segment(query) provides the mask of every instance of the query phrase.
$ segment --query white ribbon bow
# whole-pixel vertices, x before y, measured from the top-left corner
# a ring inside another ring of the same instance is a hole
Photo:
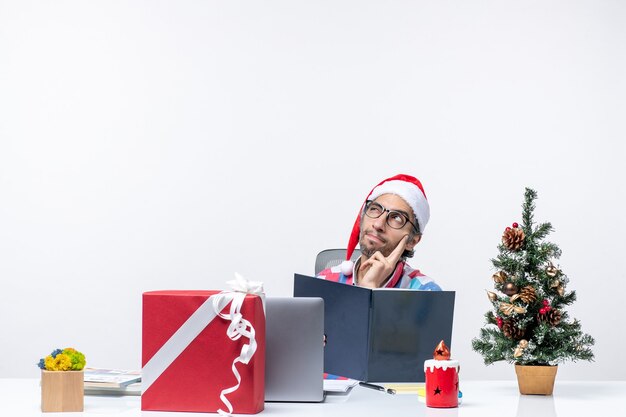
[[[235,272],[235,279],[227,282],[231,289],[236,292],[240,292],[248,294],[258,295],[264,297],[263,283],[258,281],[250,281],[245,278],[239,274]]]
[[[248,338],[249,343],[242,346],[240,355],[233,360],[231,367],[233,373],[237,380],[237,384],[221,391],[220,398],[229,410],[228,413],[219,408],[218,413],[224,416],[230,416],[233,411],[232,405],[226,397],[226,395],[236,391],[239,387],[241,382],[241,377],[236,367],[236,363],[240,362],[247,365],[257,350],[257,343],[255,337],[255,330],[251,323],[243,317],[240,311],[247,294],[251,294],[260,296],[265,310],[265,303],[263,285],[261,282],[247,280],[237,273],[235,273],[235,280],[228,281],[227,284],[231,287],[232,291],[224,291],[213,297],[213,307],[215,314],[226,320],[230,320],[231,322],[227,330],[227,336],[234,341],[243,337]],[[224,306],[224,298],[232,298],[229,314],[220,313]]]

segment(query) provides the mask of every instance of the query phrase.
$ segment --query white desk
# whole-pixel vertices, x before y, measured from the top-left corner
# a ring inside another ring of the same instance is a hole
[[[516,381],[495,381],[485,382],[460,380],[464,399],[459,408],[451,409],[432,409],[419,402],[415,394],[391,395],[356,386],[347,398],[329,397],[326,402],[317,404],[291,403],[268,403],[260,416],[288,416],[357,417],[368,416],[417,417],[421,416],[436,417],[513,417],[575,417],[626,416],[626,381],[586,382],[575,382],[561,381],[557,380],[553,396],[519,396]],[[140,409],[140,397],[115,397],[85,396],[85,413],[40,413],[40,388],[38,379],[0,379],[0,417],[58,416],[91,417],[116,416],[139,417],[189,417],[216,416],[216,414],[188,413],[143,412]]]

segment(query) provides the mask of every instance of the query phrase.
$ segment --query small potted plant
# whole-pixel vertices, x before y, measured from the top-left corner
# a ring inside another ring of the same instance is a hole
[[[534,224],[533,219],[535,191],[527,187],[523,207],[522,224],[514,223],[504,231],[498,256],[491,261],[496,271],[493,277],[495,292],[486,291],[493,308],[485,314],[486,324],[480,331],[480,335],[472,341],[473,349],[482,355],[486,365],[502,360],[515,364],[520,394],[551,395],[557,370],[557,364],[567,360],[594,360],[591,348],[595,340],[589,335],[582,332],[581,324],[578,320],[570,318],[565,308],[576,300],[576,292],[566,290],[569,279],[559,267],[553,263],[562,253],[556,244],[543,240],[553,230],[550,223]]]
[[[49,355],[39,361],[38,365],[41,370],[41,408],[42,412],[82,412],[84,407],[84,380],[83,369],[86,363],[84,354],[72,348],[66,348],[64,349],[56,349]]]

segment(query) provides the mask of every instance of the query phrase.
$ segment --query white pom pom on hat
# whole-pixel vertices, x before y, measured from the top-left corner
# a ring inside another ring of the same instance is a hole
[[[341,264],[340,269],[341,267],[341,273],[345,276],[350,276],[353,274],[353,270],[354,264],[351,260],[344,260]]]
[[[421,234],[423,232],[430,216],[430,212],[429,205],[422,184],[417,178],[403,174],[399,174],[382,181],[371,190],[362,205],[352,229],[346,252],[346,260],[341,265],[341,272],[346,276],[352,275],[354,263],[350,260],[359,240],[360,234],[360,223],[362,211],[366,201],[375,199],[384,194],[395,194],[402,198],[412,208]]]

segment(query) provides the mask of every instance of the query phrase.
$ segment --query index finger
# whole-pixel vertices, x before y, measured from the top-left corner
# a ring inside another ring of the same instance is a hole
[[[400,241],[396,247],[392,252],[387,258],[388,260],[394,264],[398,262],[398,261],[401,257],[404,251],[409,238],[409,235],[405,235]]]

